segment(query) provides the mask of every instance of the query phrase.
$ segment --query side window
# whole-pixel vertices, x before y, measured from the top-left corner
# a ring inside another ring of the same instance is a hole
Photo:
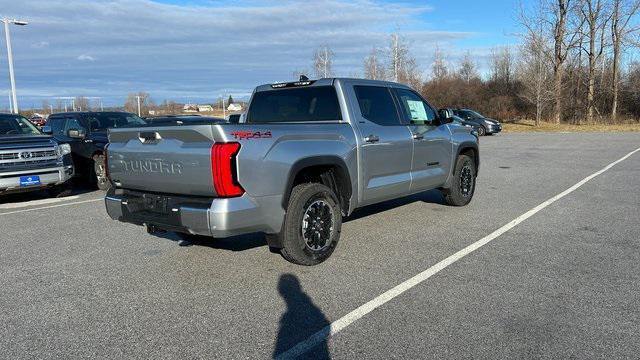
[[[368,120],[377,124],[385,126],[397,125],[401,125],[394,101],[388,88],[387,87],[373,86],[354,86],[354,88],[362,116]]]
[[[69,117],[64,118],[60,118],[50,119],[47,124],[51,126],[52,132],[54,136],[67,136],[69,129],[83,130],[85,129],[77,118]]]
[[[73,129],[78,130],[84,130],[84,128],[80,122],[77,118],[67,118],[65,122],[64,133],[67,134],[69,130]]]
[[[460,117],[464,119],[472,119],[473,117],[471,113],[467,111],[459,111]]]
[[[432,124],[437,118],[435,111],[414,92],[406,89],[395,89],[396,94],[401,105],[406,120],[413,124],[421,125],[428,124]]]
[[[64,118],[57,118],[53,119],[49,119],[47,122],[47,126],[48,124],[51,128],[53,136],[66,136],[65,131],[65,124],[66,122]]]

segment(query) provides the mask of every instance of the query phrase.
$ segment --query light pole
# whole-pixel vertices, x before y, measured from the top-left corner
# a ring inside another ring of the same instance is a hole
[[[141,115],[141,106],[140,101],[141,97],[140,95],[136,95],[137,101],[137,111],[139,118]]]
[[[25,21],[22,21],[14,19],[3,18],[2,21],[4,24],[5,35],[7,50],[8,62],[9,68],[9,72],[11,87],[11,95],[12,109],[13,113],[18,113],[18,107],[16,91],[15,82],[13,63],[12,49],[10,35],[10,31],[9,24],[13,24],[23,26],[29,24]]]

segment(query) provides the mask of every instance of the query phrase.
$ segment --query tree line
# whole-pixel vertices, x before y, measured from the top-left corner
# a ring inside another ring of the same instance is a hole
[[[412,54],[410,43],[399,34],[390,34],[387,47],[381,48],[374,47],[363,60],[362,77],[369,79],[389,80],[407,84],[419,91],[436,107],[464,107],[471,108],[503,121],[534,118],[536,125],[541,121],[577,123],[609,123],[633,119],[640,122],[640,62],[630,60],[632,53],[638,50],[639,38],[638,12],[640,8],[640,0],[538,0],[520,4],[517,17],[521,27],[518,45],[493,48],[488,57],[486,74],[480,74],[478,58],[468,50],[455,63],[449,60],[445,49],[435,48],[429,71],[423,71]],[[313,67],[317,77],[332,77],[333,51],[324,44],[313,55]]]

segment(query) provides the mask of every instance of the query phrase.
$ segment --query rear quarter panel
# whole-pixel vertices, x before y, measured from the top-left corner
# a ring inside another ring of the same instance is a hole
[[[307,158],[327,156],[340,157],[349,171],[352,186],[357,183],[356,158],[356,147],[354,134],[350,124],[342,122],[331,123],[277,124],[251,124],[227,125],[223,126],[227,141],[237,141],[242,145],[237,160],[239,182],[248,193],[253,196],[262,196],[283,195],[288,184],[289,176],[296,176],[290,172],[295,163]],[[244,138],[236,134],[244,132],[265,134],[269,133],[271,137],[256,137]]]

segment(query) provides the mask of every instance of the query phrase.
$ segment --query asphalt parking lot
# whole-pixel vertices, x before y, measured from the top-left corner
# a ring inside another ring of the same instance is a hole
[[[140,227],[111,221],[106,215],[99,191],[84,191],[62,201],[38,199],[38,195],[23,195],[0,199],[0,350],[3,358],[267,358],[283,353],[301,343],[309,349],[303,356],[314,358],[635,358],[640,351],[640,173],[640,151],[633,154],[465,256],[376,307],[347,319],[345,315],[479,240],[640,147],[640,133],[585,134],[506,134],[481,138],[481,166],[475,198],[467,208],[447,207],[438,192],[428,192],[358,210],[343,226],[341,242],[330,260],[316,267],[299,267],[271,253],[260,235],[197,242],[191,247],[178,247],[176,235],[151,236]],[[333,325],[334,336],[309,342],[309,337]]]

